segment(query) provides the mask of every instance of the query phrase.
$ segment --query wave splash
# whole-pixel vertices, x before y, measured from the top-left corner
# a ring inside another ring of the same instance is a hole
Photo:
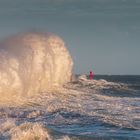
[[[71,74],[72,68],[73,63],[70,55],[64,44],[63,40],[57,36],[49,33],[25,33],[23,34],[19,34],[15,36],[8,38],[0,42],[0,92],[1,100],[9,100],[9,98],[16,98],[24,96],[32,96],[37,93],[56,90],[56,89],[61,87],[64,83],[69,82],[71,78]]]

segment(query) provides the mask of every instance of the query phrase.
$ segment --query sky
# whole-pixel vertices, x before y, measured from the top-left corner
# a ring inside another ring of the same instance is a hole
[[[93,70],[95,74],[116,74],[114,75],[131,74],[140,75],[140,0],[0,0],[0,39],[4,38],[8,36],[19,32],[34,31],[48,31],[56,34],[64,40],[67,47],[72,57],[74,62],[74,66],[73,71],[76,74],[87,74],[91,70]]]

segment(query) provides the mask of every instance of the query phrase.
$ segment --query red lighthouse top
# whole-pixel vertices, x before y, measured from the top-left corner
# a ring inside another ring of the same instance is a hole
[[[92,80],[94,75],[92,71],[91,70],[89,76],[90,80]]]

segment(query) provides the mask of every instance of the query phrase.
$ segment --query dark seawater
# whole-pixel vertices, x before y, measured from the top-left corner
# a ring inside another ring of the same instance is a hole
[[[116,75],[118,76],[104,75],[96,75],[92,81],[87,79],[84,75],[79,77],[76,81],[67,84],[62,91],[51,93],[44,93],[40,94],[37,98],[30,99],[27,103],[22,106],[0,106],[0,121],[1,125],[0,134],[0,140],[9,139],[18,139],[15,133],[19,133],[23,136],[21,132],[25,131],[25,128],[21,125],[29,123],[26,127],[31,127],[37,123],[42,125],[42,127],[39,127],[39,132],[44,128],[51,138],[47,139],[66,140],[130,140],[140,140],[140,76],[124,76]],[[6,124],[7,120],[10,122],[8,128]]]
[[[139,92],[140,90],[140,75],[97,75],[93,78],[97,80],[102,79],[104,79],[110,82],[123,83],[127,85],[127,87],[131,88],[132,89],[137,90],[137,92],[130,92],[129,95],[126,91],[126,96],[129,97],[127,96],[131,97],[130,96],[135,98],[136,97],[140,96]],[[119,91],[121,92],[117,92],[119,93],[114,95],[115,96],[125,96],[125,92],[124,94],[123,91]]]
[[[132,87],[140,89],[140,75],[95,75],[94,79],[99,80],[100,79],[104,79],[110,82],[120,82],[128,84],[131,86],[134,86]]]

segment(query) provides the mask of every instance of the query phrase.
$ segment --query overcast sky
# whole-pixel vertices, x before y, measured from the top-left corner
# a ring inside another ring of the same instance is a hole
[[[102,74],[140,74],[140,0],[0,0],[0,39],[10,35],[18,32],[35,30],[40,31],[47,31],[52,32],[62,37],[66,44],[68,49],[70,52],[74,62],[74,73],[88,73],[91,68],[95,73]]]

